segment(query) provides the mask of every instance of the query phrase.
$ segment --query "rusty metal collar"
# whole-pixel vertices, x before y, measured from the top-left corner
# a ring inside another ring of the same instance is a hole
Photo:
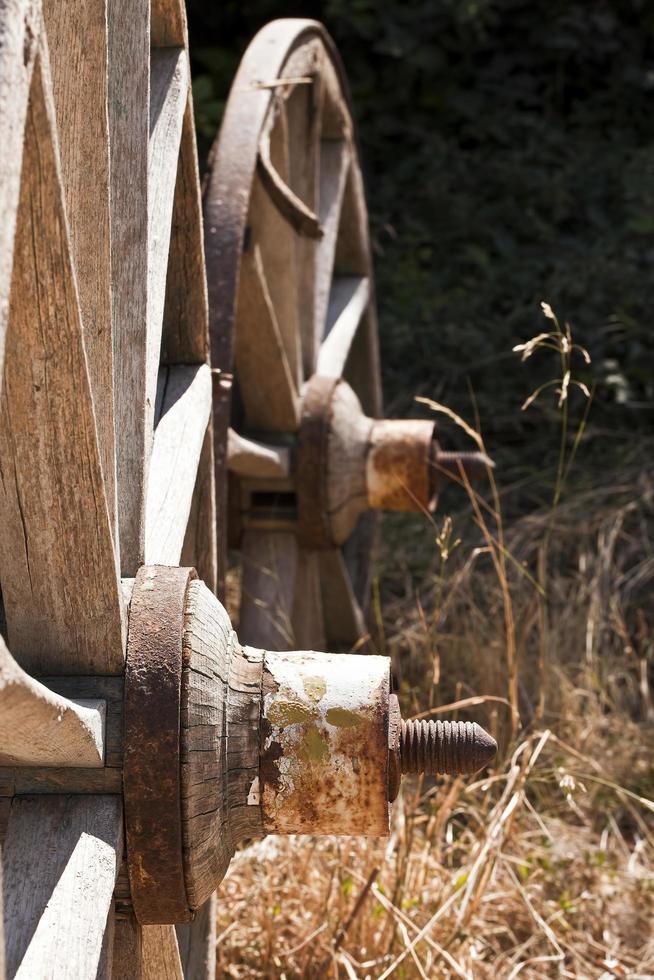
[[[188,904],[183,868],[180,751],[180,708],[185,600],[188,583],[197,577],[195,569],[145,565],[137,573],[130,607],[125,682],[125,742],[123,775],[128,867],[133,908],[140,924],[170,924],[190,921],[194,915]]]

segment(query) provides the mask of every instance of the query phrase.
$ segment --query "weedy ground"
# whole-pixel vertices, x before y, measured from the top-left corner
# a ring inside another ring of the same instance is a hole
[[[507,496],[499,475],[489,490],[466,487],[469,507],[449,517],[446,500],[436,516],[386,517],[373,605],[376,649],[391,656],[404,714],[479,720],[496,735],[500,748],[495,764],[477,778],[406,779],[395,808],[390,840],[343,838],[268,838],[239,852],[219,893],[218,975],[227,977],[468,978],[645,978],[654,976],[654,612],[650,597],[654,575],[654,479],[642,465],[654,447],[641,444],[635,464],[583,487],[571,488],[570,471],[586,425],[587,407],[567,413],[574,371],[565,359],[566,331],[550,316],[561,372],[555,395],[561,414],[561,453],[549,505],[505,525],[501,516]]]

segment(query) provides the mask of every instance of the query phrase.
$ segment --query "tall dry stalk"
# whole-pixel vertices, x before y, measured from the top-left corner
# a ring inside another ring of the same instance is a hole
[[[547,596],[549,572],[549,556],[551,536],[564,488],[587,424],[588,415],[592,401],[592,395],[585,383],[573,376],[573,356],[576,352],[588,366],[592,361],[586,349],[573,341],[571,327],[567,322],[562,326],[549,303],[543,302],[541,306],[544,316],[553,323],[554,330],[540,333],[526,342],[514,346],[513,351],[521,353],[523,363],[537,352],[548,350],[554,352],[558,359],[560,375],[542,384],[531,393],[522,405],[523,412],[534,404],[542,393],[551,388],[555,389],[560,420],[559,450],[550,510],[543,538],[538,549],[536,576],[540,587],[538,592],[539,640],[539,698],[535,715],[537,723],[541,723],[545,713],[546,672],[549,668],[548,653],[550,646],[550,626]],[[572,388],[578,389],[585,396],[585,405],[570,450],[568,446],[570,433],[570,417],[569,396]]]

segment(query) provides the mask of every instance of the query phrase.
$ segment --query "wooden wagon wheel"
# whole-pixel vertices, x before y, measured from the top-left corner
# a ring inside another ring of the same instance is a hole
[[[0,645],[0,818],[4,923],[0,936],[0,978],[204,978],[216,975],[213,897],[239,841],[265,832],[386,833],[401,771],[467,772],[486,762],[494,744],[477,726],[401,722],[386,658],[242,648],[214,591],[216,568],[211,372],[207,360],[207,305],[184,10],[181,0],[15,0],[0,6],[0,354],[5,354],[0,412],[0,579],[6,626]]]
[[[434,440],[434,424],[424,421],[374,422],[381,414],[381,387],[372,268],[366,204],[345,76],[333,43],[322,26],[309,20],[276,20],[262,29],[249,46],[233,84],[220,133],[213,148],[205,194],[205,240],[210,308],[212,363],[222,374],[215,381],[214,420],[219,523],[242,553],[240,633],[246,641],[281,650],[297,644],[313,648],[355,646],[364,634],[376,509],[424,510],[434,504],[440,478],[457,465],[454,454],[443,454]],[[470,454],[460,458],[471,476],[488,462]],[[223,575],[227,543],[224,533],[218,551]],[[228,448],[229,490],[223,477],[225,444]]]

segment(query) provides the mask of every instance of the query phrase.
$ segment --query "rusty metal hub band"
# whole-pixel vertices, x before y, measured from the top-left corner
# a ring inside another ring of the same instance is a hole
[[[331,408],[333,396],[340,379],[323,377],[315,375],[308,383],[303,400],[302,416],[298,440],[297,472],[298,539],[302,547],[314,550],[329,549],[335,547],[331,532],[328,509],[327,492],[328,441],[332,412]]]
[[[138,921],[143,924],[169,924],[190,921],[194,915],[187,901],[182,854],[180,743],[180,708],[185,600],[189,582],[197,577],[195,569],[145,565],[136,574],[130,609],[125,680],[125,743],[123,775],[128,867],[133,908]]]

